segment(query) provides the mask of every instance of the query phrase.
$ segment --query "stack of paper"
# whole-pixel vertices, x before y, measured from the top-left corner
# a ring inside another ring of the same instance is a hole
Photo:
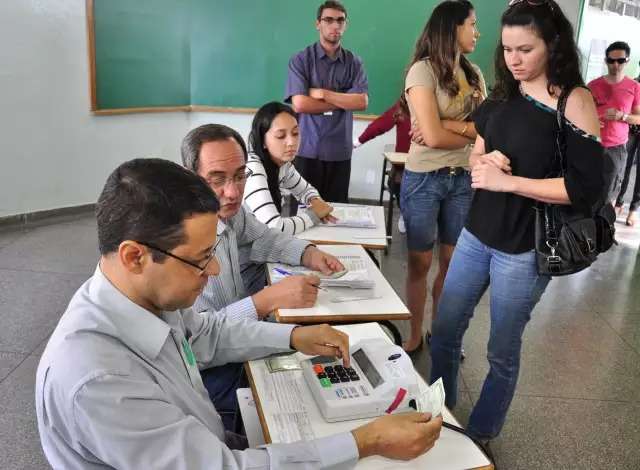
[[[376,224],[373,213],[372,207],[364,206],[335,206],[331,214],[331,215],[337,218],[337,222],[331,225],[346,227],[365,228],[376,228]]]
[[[360,256],[357,255],[353,256],[336,256],[345,267],[346,271],[343,275],[338,277],[330,275],[325,275],[319,272],[311,270],[305,267],[301,266],[292,267],[288,265],[275,265],[271,273],[271,279],[273,283],[279,282],[287,276],[285,272],[294,275],[308,275],[312,274],[318,276],[322,287],[347,287],[357,289],[373,289],[375,286],[375,281],[369,277],[366,261]]]

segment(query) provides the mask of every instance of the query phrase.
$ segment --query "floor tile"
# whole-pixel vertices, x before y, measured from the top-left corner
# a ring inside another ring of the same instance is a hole
[[[27,234],[31,230],[24,228],[20,227],[18,228],[14,227],[8,228],[0,228],[0,258],[2,255],[2,249],[7,247],[14,242]]]
[[[622,339],[638,353],[640,354],[640,315],[624,314],[601,314],[601,316],[622,338]]]
[[[573,470],[586,469],[627,470],[640,468],[640,447],[637,442],[640,431],[640,404],[585,400],[568,400],[538,397],[515,397],[501,435],[489,444],[496,458],[497,468],[512,470],[553,469]]]
[[[533,317],[526,330],[523,340],[520,374],[516,394],[573,398],[587,398],[630,401],[637,399],[640,380],[640,355],[626,343],[614,329],[596,313],[592,312],[535,310]],[[487,315],[472,323],[464,342],[467,352],[467,359],[460,369],[470,390],[479,393],[489,369],[486,353],[490,322]]]
[[[0,330],[0,351],[14,352],[29,354],[49,335],[77,289],[87,278],[87,276],[64,274],[41,273],[0,269]]]
[[[0,383],[27,357],[26,354],[15,353],[9,352],[4,352],[0,351]]]
[[[0,402],[0,455],[2,455],[2,470],[42,469],[49,468],[41,449],[35,413],[34,400],[35,375],[38,362],[36,358],[31,356],[26,359],[15,371],[0,384],[0,394],[3,398]]]
[[[70,224],[57,224],[59,225],[40,227],[28,232],[0,252],[0,269],[16,269],[43,272],[75,273],[89,276],[94,271],[98,260],[97,239],[96,229],[88,225]]]

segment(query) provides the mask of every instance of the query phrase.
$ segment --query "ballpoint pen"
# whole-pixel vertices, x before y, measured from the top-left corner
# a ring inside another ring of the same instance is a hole
[[[296,275],[296,273],[293,273],[277,267],[273,267],[274,271],[284,276],[289,276]],[[329,291],[325,288],[318,285],[312,285],[315,287],[319,289],[325,291]],[[305,275],[301,273],[300,273],[300,275]]]

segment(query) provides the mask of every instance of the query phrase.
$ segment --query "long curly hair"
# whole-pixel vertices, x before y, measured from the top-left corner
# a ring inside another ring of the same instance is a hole
[[[565,90],[584,85],[580,70],[580,57],[574,37],[573,27],[560,8],[554,0],[543,0],[539,3],[533,4],[525,0],[510,6],[503,14],[501,18],[501,28],[519,26],[532,28],[540,38],[544,40],[548,51],[546,69],[548,92],[553,96],[555,87]],[[491,95],[493,99],[504,101],[519,95],[519,83],[513,76],[505,62],[502,40],[500,37],[495,54],[495,84]]]
[[[253,119],[248,140],[249,144],[249,150],[257,155],[261,161],[265,169],[268,186],[273,201],[278,211],[281,212],[281,194],[278,177],[279,173],[279,168],[274,162],[266,146],[266,142],[265,135],[271,127],[273,121],[279,114],[284,113],[291,115],[294,119],[298,120],[298,116],[288,105],[278,102],[269,102],[262,106],[256,113]]]
[[[446,91],[449,96],[454,97],[459,93],[459,85],[454,75],[456,58],[458,54],[457,41],[457,27],[462,25],[474,9],[472,3],[467,0],[446,0],[438,5],[433,11],[416,43],[413,56],[405,71],[405,77],[412,65],[428,58],[434,71],[439,86]],[[464,55],[460,53],[460,65],[470,86],[475,89],[480,90],[480,77],[470,62]],[[403,93],[401,105],[405,114],[409,114],[406,98]]]

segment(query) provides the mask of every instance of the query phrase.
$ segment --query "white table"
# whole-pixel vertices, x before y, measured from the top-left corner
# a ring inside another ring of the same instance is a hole
[[[361,245],[326,245],[321,248],[327,252],[336,256],[345,255],[357,255],[362,257],[366,263],[370,278],[374,280],[376,286],[372,289],[329,288],[325,290],[319,290],[316,304],[310,308],[286,309],[276,309],[275,313],[276,321],[284,323],[354,322],[389,320],[395,319],[399,320],[411,318],[410,312]],[[366,296],[379,297],[369,300],[362,300],[334,303],[329,300],[337,295],[342,296]],[[274,264],[268,263],[268,279],[271,283],[270,278]]]
[[[392,231],[393,209],[395,196],[393,188],[395,175],[396,171],[402,173],[408,157],[408,153],[387,151],[383,152],[383,163],[381,185],[379,203],[382,207],[383,201],[383,193],[386,188],[389,192],[389,201],[388,206],[386,231],[387,235],[391,235]],[[387,162],[391,162],[391,169],[387,171]],[[385,176],[387,181],[386,187],[385,189]]]
[[[387,248],[387,235],[385,229],[385,223],[384,208],[380,206],[367,206],[372,208],[374,217],[376,224],[376,228],[364,228],[342,227],[324,224],[320,224],[296,235],[297,238],[308,240],[318,245],[331,244],[344,244],[361,245],[367,248],[381,250]],[[331,203],[332,206],[363,206],[356,204],[349,204]]]
[[[479,448],[468,437],[443,427],[440,437],[433,448],[425,454],[411,461],[404,462],[387,459],[379,456],[368,457],[359,461],[356,468],[361,470],[404,469],[424,469],[453,470],[471,469],[492,470],[493,466]],[[278,411],[278,402],[270,397],[266,389],[264,377],[269,373],[263,358],[245,364],[265,440],[268,443],[280,443],[278,427],[273,415]],[[325,422],[307,386],[301,371],[296,371],[292,373],[300,376],[300,388],[304,391],[299,398],[304,404],[304,413],[309,421],[314,435],[317,438],[337,433],[349,431],[370,421],[372,419],[363,419],[333,423]],[[364,324],[335,326],[348,334],[352,343],[364,338],[381,337],[388,339],[377,323],[365,323]],[[459,424],[446,408],[443,414],[444,421],[460,426]],[[418,374],[418,378],[421,387],[427,387],[424,381]],[[296,357],[300,360],[309,357],[297,352]]]

